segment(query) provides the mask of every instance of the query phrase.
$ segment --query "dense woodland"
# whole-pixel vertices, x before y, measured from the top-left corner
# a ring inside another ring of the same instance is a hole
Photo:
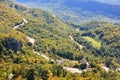
[[[108,23],[96,22],[92,21],[82,25],[68,24],[62,22],[51,14],[43,10],[26,8],[20,5],[16,4],[15,3],[14,9],[12,5],[13,3],[11,2],[7,3],[9,2],[1,3],[0,1],[0,80],[7,80],[11,79],[11,75],[14,74],[13,80],[119,80],[120,78],[120,74],[114,70],[120,67],[120,58],[119,60],[120,52],[119,54],[120,50],[119,51],[120,45],[120,29],[119,25],[115,24]],[[51,61],[47,60],[33,52],[33,49],[38,52],[45,54],[56,60],[61,58],[78,61],[78,63],[74,65],[74,62],[66,62],[65,66],[66,65],[69,67],[76,67],[80,69],[85,69],[85,68],[81,63],[80,61],[84,58],[85,59],[89,62],[91,71],[85,72],[84,72],[80,74],[76,74],[69,72],[64,69],[62,65],[58,64],[57,62],[53,63]],[[13,51],[15,50],[14,49],[10,49],[5,45],[7,40],[11,39],[11,38],[15,40],[11,43],[13,43],[16,41],[22,44],[21,50],[20,48],[18,52]],[[24,25],[16,30],[12,28],[17,25],[22,23],[22,22],[23,17],[24,18],[28,21],[28,24]],[[34,46],[28,45],[28,40],[26,37],[27,35],[35,39],[36,39],[36,41]],[[104,63],[108,68],[109,66],[110,70],[108,73],[103,70],[101,65]],[[81,45],[84,47],[80,50],[79,47],[76,43],[71,40],[69,36],[72,36],[75,40],[77,42]],[[94,27],[95,28],[90,28],[90,27]],[[7,0],[3,0],[1,1],[5,1]],[[75,29],[80,29],[78,30]],[[96,44],[93,43],[98,43]]]

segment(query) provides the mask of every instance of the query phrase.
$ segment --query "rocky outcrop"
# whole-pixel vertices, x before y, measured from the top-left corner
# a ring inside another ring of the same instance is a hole
[[[16,52],[21,50],[22,46],[22,43],[18,40],[14,38],[7,38],[6,40],[5,38],[4,45],[7,49],[11,49],[12,50],[16,53]]]

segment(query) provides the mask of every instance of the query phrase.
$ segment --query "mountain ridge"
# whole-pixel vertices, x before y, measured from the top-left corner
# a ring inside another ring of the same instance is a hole
[[[115,5],[104,3],[98,1],[90,0],[74,0],[76,1],[72,0],[56,0],[58,1],[52,0],[43,0],[36,2],[32,0],[26,1],[25,2],[25,4],[24,1],[24,0],[19,0],[17,1],[23,3],[23,4],[30,6],[39,8],[44,9],[48,11],[53,13],[54,14],[60,19],[63,21],[68,22],[72,22],[80,24],[82,22],[86,22],[90,20],[102,21],[107,22],[112,22],[119,23],[120,16],[119,13],[120,9],[119,5]],[[82,5],[79,5],[80,4]],[[60,13],[62,14],[59,14]]]
[[[108,0],[110,1],[106,0],[93,0],[96,1],[103,2],[104,3],[116,5],[120,5],[120,0]]]

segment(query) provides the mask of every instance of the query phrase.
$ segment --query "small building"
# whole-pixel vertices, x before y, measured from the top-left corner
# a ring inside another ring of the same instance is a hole
[[[80,68],[83,69],[89,68],[90,65],[89,64],[86,59],[82,59],[81,62]]]

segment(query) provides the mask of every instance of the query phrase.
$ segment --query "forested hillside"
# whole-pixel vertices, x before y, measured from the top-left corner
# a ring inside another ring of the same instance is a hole
[[[6,2],[9,0],[2,0],[2,2],[0,2],[0,34],[0,80],[13,80],[11,79],[18,80],[107,80],[111,80],[111,79],[115,80],[119,80],[120,76],[118,68],[120,67],[119,53],[120,43],[119,45],[119,40],[120,34],[119,36],[120,29],[118,24],[114,24],[98,22],[92,22],[81,25],[81,26],[73,24],[67,24],[61,21],[56,17],[50,13],[43,10],[38,9],[34,8],[27,8],[19,4],[18,4],[11,2]],[[110,70],[106,71],[106,68]]]
[[[85,25],[83,30],[87,29],[87,28],[88,27],[88,28],[94,26],[92,27],[96,26],[96,30],[95,28],[93,29],[91,29],[87,31],[83,31],[83,33],[79,34],[75,34],[74,36],[75,40],[79,42],[81,44],[85,46],[86,46],[87,50],[93,51],[92,52],[92,54],[96,55],[94,56],[99,56],[109,58],[114,57],[116,60],[117,61],[113,63],[117,63],[120,64],[119,62],[120,62],[118,57],[120,54],[119,55],[120,42],[119,44],[120,40],[120,34],[119,36],[120,32],[120,27],[109,23],[100,23],[102,24],[94,25],[89,25],[89,27],[87,25],[87,27]],[[100,45],[98,44],[101,43],[101,47],[99,49],[95,49],[96,47],[96,46]],[[96,41],[100,42],[98,43],[97,43],[96,44],[94,40],[96,40]],[[115,65],[116,64],[111,64],[111,65],[113,68],[113,65],[114,65],[115,68]],[[93,40],[90,40],[91,39],[90,38],[95,39]],[[113,62],[109,60],[110,62],[111,63],[112,63]],[[89,41],[91,42],[89,43],[88,43]],[[95,45],[93,45],[94,43],[95,43]],[[88,42],[86,42],[87,40]]]
[[[0,30],[0,68],[1,66],[0,75],[0,79],[3,80],[13,79],[18,80],[37,80],[44,79],[42,80],[55,79],[62,79],[66,78],[67,79],[66,75],[72,75],[66,71],[62,67],[62,66],[55,63],[56,64],[51,64],[50,61],[48,61],[42,57],[34,53],[33,48],[33,46],[30,46],[28,42],[28,40],[26,36],[23,32],[17,31],[17,30],[12,27],[14,27],[20,24],[22,24],[23,21],[22,20],[21,16],[19,16],[18,15],[20,15],[20,13],[19,13],[5,5],[6,4],[0,3],[0,6],[3,8],[0,8],[4,12],[0,14],[3,15],[1,16],[2,20],[0,22],[0,27],[3,30]],[[32,21],[27,25],[27,23],[26,26],[32,25],[31,24],[35,26],[36,25],[40,25],[37,20],[33,18],[29,19],[30,15],[29,14],[28,21]],[[18,14],[17,15],[18,16],[14,15],[13,16],[12,12],[9,13],[6,11],[13,11],[14,14]],[[5,22],[7,24],[5,25],[2,23],[1,22]],[[10,21],[9,22],[5,21],[5,19]],[[42,21],[41,22],[45,23],[45,21],[40,20]],[[46,24],[47,23],[49,23],[49,19],[48,22],[46,20]],[[42,16],[44,20],[45,20],[44,16]],[[62,23],[57,23],[60,24],[62,25]],[[8,13],[4,13],[5,11],[6,12]],[[22,12],[21,15],[23,15]],[[6,16],[3,16],[4,14]],[[22,16],[23,18],[25,16]],[[34,24],[34,23],[36,23],[38,24]],[[24,28],[25,26],[25,25],[23,26]],[[45,34],[47,34],[46,31]],[[40,24],[42,25],[42,23]],[[30,34],[29,32],[28,34]],[[46,14],[47,16],[47,13]],[[33,19],[35,20],[32,20]],[[10,22],[11,21],[13,22]],[[19,22],[21,23],[18,23]],[[64,30],[64,27],[63,28]],[[39,28],[38,29],[39,31]]]
[[[9,26],[13,27],[14,26],[18,23],[18,24],[22,22],[22,18],[20,14],[17,13],[13,10],[6,6],[0,2],[0,25]]]

